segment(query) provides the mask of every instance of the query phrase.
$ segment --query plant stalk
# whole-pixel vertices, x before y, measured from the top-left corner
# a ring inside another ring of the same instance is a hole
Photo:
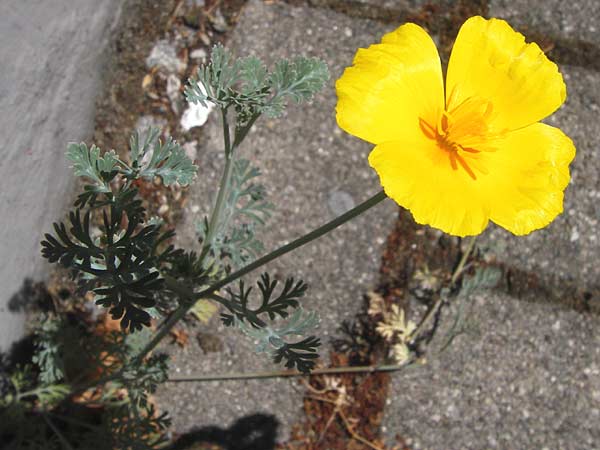
[[[443,303],[444,298],[440,295],[432,306],[428,311],[410,337],[410,342],[414,343],[427,327]],[[451,279],[451,287],[454,286],[464,269],[466,263],[473,250],[477,235],[473,236],[470,236],[467,248],[461,257],[459,263],[453,273]]]
[[[160,341],[167,335],[177,322],[182,319],[197,300],[209,297],[217,290],[281,256],[318,238],[366,211],[379,203],[386,198],[385,192],[380,191],[369,199],[329,222],[299,238],[283,246],[224,278],[197,294],[193,294],[184,286],[174,280],[169,281],[169,287],[183,296],[186,301],[172,314],[136,358],[140,361],[157,346]]]
[[[296,371],[285,370],[281,371],[256,372],[242,373],[234,373],[219,375],[196,375],[172,377],[166,381],[175,383],[184,382],[201,382],[214,381],[237,380],[259,379],[272,378],[295,377],[300,377],[316,375],[324,375],[358,373],[390,372],[402,370],[414,366],[418,364],[416,360],[412,360],[408,362],[398,365],[360,366],[338,367],[319,369],[314,369],[308,374]]]
[[[224,278],[196,295],[196,299],[200,299],[232,282],[291,251],[308,243],[320,237],[366,211],[379,203],[386,198],[386,194],[382,191],[369,198],[369,199],[343,214],[322,226],[291,242],[262,257]]]
[[[61,443],[62,447],[67,450],[74,450],[74,448],[73,447],[62,433],[55,425],[46,414],[42,414],[42,416],[45,421],[58,438]]]
[[[203,261],[209,251],[215,236],[215,232],[218,226],[221,213],[227,195],[230,182],[233,165],[233,148],[231,144],[230,129],[227,117],[227,109],[221,109],[222,117],[222,123],[224,135],[225,165],[222,177],[220,183],[216,201],[214,208],[212,212],[207,232],[200,255],[200,260]]]

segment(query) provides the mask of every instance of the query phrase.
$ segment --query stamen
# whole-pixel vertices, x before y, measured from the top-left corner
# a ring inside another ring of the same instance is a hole
[[[474,149],[475,148],[464,147],[458,144],[456,144],[460,149],[466,152],[471,153],[480,153],[480,150]]]
[[[455,151],[450,151],[449,154],[450,163],[453,170],[457,170],[458,166],[457,168],[456,160],[457,154]]]
[[[419,125],[421,129],[426,136],[431,139],[437,139],[437,133],[435,129],[428,123],[423,119],[419,117]]]
[[[441,129],[442,133],[447,134],[448,128],[448,123],[449,115],[447,111],[443,111],[439,121],[438,127],[438,134],[442,134],[439,131]]]
[[[474,172],[471,169],[467,164],[463,158],[457,153],[459,152],[455,152],[456,158],[465,171],[466,171],[473,180],[477,179]]]
[[[465,99],[457,105],[452,107],[454,90],[450,95],[447,107],[451,107],[450,111],[446,110],[439,115],[437,125],[433,126],[423,119],[419,117],[419,126],[426,137],[436,141],[439,148],[448,153],[449,162],[452,169],[457,171],[460,167],[474,180],[478,180],[475,171],[484,175],[488,173],[482,161],[476,156],[482,152],[494,150],[487,147],[487,142],[484,136],[487,129],[485,121],[492,113],[493,107],[491,102],[482,103],[473,97]],[[463,142],[468,145],[464,146],[459,143]]]

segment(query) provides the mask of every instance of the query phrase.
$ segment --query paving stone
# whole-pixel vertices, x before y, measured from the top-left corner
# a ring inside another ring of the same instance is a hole
[[[413,11],[427,3],[436,3],[440,1],[428,2],[424,0],[309,0],[310,5],[329,7],[333,6],[342,7],[349,9],[354,8],[362,11],[366,8],[371,8],[381,10],[400,11],[404,11],[408,12]]]
[[[385,418],[385,433],[390,439],[397,433],[412,440],[414,449],[549,448],[571,449],[592,448],[600,439],[597,425],[600,414],[599,318],[564,309],[559,305],[524,303],[499,292],[478,295],[471,319],[479,333],[459,336],[448,350],[430,358],[430,364],[418,371],[394,376]],[[333,82],[350,62],[357,46],[367,46],[393,27],[337,14],[332,11],[250,1],[242,16],[230,45],[238,55],[255,54],[269,61],[299,53],[320,56],[330,64],[333,80],[311,106],[291,107],[283,120],[262,120],[241,151],[261,166],[269,193],[279,208],[265,240],[268,249],[299,236],[377,189],[377,179],[365,163],[369,146],[341,133],[335,126]],[[562,67],[569,90],[569,102],[549,122],[562,128],[574,139],[579,151],[572,169],[574,183],[567,190],[564,215],[547,229],[519,239],[491,227],[480,244],[499,259],[528,271],[591,284],[597,275],[593,262],[597,251],[593,221],[600,219],[594,203],[598,191],[597,148],[598,73],[581,68]],[[359,220],[268,267],[282,277],[301,274],[310,285],[307,308],[320,310],[324,319],[318,334],[325,338],[333,333],[338,323],[358,310],[360,298],[375,282],[381,246],[395,215],[396,208],[390,201]],[[176,432],[212,425],[227,428],[242,416],[260,412],[274,414],[280,423],[279,439],[286,437],[290,424],[300,417],[302,390],[288,380],[266,380],[165,386],[158,394],[160,404],[173,413]],[[174,351],[173,373],[181,375],[274,369],[265,358],[255,355],[248,340],[234,331],[224,329],[215,318],[208,327],[189,328],[190,333],[208,333],[220,343],[209,347],[222,350],[203,354],[205,334],[183,349]],[[193,246],[193,224],[208,212],[207,199],[214,197],[222,164],[220,127],[214,114],[207,123],[208,145],[198,151],[201,173],[187,205],[186,231],[180,240]]]
[[[449,349],[439,355],[430,356],[427,366],[394,375],[383,428],[390,441],[398,434],[409,440],[412,448],[423,450],[457,450],[542,448],[571,450],[599,448],[600,430],[597,425],[600,418],[600,331],[598,318],[562,309],[555,305],[520,302],[500,293],[481,292],[474,296],[473,313],[469,320],[469,333],[457,337]],[[443,318],[448,324],[454,311],[446,311]]]
[[[597,424],[600,413],[600,386],[598,349],[600,321],[597,315],[581,314],[557,305],[544,304],[544,298],[534,298],[535,303],[522,302],[503,293],[481,293],[477,299],[471,319],[479,333],[460,336],[444,354],[430,358],[430,365],[416,372],[394,376],[385,422],[386,434],[391,438],[396,433],[411,439],[414,448],[429,449],[536,448],[568,449],[597,448],[600,437]],[[492,225],[479,241],[488,256],[561,287],[567,284],[596,292],[600,273],[596,261],[600,249],[596,230],[600,214],[598,207],[600,158],[600,125],[597,119],[600,106],[600,73],[585,68],[562,65],[560,69],[567,83],[568,99],[564,106],[546,122],[562,129],[575,141],[577,155],[571,167],[572,181],[565,194],[565,212],[547,228],[520,238]],[[491,1],[489,16],[507,18],[515,26],[538,31],[554,32],[577,39],[587,39],[595,33],[593,25],[598,19],[591,2],[579,1],[568,3],[519,1]],[[599,302],[599,298],[592,296],[589,302]],[[584,19],[596,15],[596,20]]]
[[[239,56],[254,54],[271,64],[278,58],[297,55],[318,56],[328,63],[332,76],[326,87],[310,105],[290,106],[283,118],[275,120],[261,119],[240,150],[243,156],[255,162],[263,172],[262,179],[277,210],[264,233],[265,248],[271,249],[300,236],[374,194],[380,189],[376,175],[368,166],[369,145],[340,131],[335,122],[335,97],[334,81],[351,62],[357,47],[371,44],[390,28],[371,21],[354,19],[327,9],[300,7],[251,1],[246,7],[229,46]],[[343,319],[352,317],[360,307],[363,295],[375,286],[383,243],[396,217],[397,205],[387,200],[363,216],[347,224],[320,240],[289,255],[268,267],[270,272],[282,278],[292,275],[302,277],[309,285],[305,308],[320,311],[322,322],[316,334],[324,341],[323,354],[327,355],[329,339]],[[168,386],[158,394],[160,404],[173,411],[175,430],[182,431],[195,426],[228,425],[243,415],[259,412],[273,413],[282,424],[280,437],[285,437],[291,423],[301,415],[302,391],[293,380],[262,380],[258,381],[199,384],[181,390],[181,385]],[[256,355],[249,340],[234,330],[223,329],[216,318],[207,331],[222,341],[224,351],[203,355],[195,338],[188,348],[175,352],[174,373],[185,374],[190,372],[209,373],[279,369],[264,356]],[[195,226],[209,210],[208,205],[215,193],[222,167],[222,132],[214,112],[207,124],[208,145],[198,151],[200,175],[191,192],[184,226],[188,234],[180,237],[182,243],[194,246]],[[247,281],[255,280],[261,272],[255,272]]]
[[[120,14],[120,2],[113,0],[85,0],[74,2],[67,0],[55,0],[46,2],[0,2],[0,33],[2,40],[0,47],[0,60],[4,62],[0,75],[0,128],[5,131],[2,142],[0,169],[1,188],[0,193],[0,253],[4,259],[0,271],[0,350],[6,349],[23,331],[23,317],[9,310],[8,302],[21,289],[25,276],[38,280],[48,274],[48,265],[40,256],[40,243],[44,233],[50,230],[52,222],[58,219],[71,199],[74,179],[64,156],[68,142],[87,140],[93,131],[95,98],[101,85],[101,73],[105,50]]]
[[[600,36],[600,8],[597,0],[581,0],[565,2],[561,0],[489,0],[489,16],[504,18],[516,27],[524,27],[524,31],[534,29],[540,33],[598,43]]]
[[[536,273],[542,278],[562,280],[595,290],[600,276],[600,268],[596,263],[600,248],[600,240],[597,234],[597,226],[600,219],[600,208],[597,203],[600,196],[600,124],[597,119],[600,108],[600,73],[576,67],[564,66],[560,68],[564,75],[567,86],[568,96],[566,103],[557,113],[549,118],[546,122],[559,127],[573,140],[577,149],[577,154],[571,166],[572,180],[565,193],[564,212],[547,228],[534,232],[524,238],[516,238],[498,227],[491,227],[482,241],[498,259],[520,269]]]

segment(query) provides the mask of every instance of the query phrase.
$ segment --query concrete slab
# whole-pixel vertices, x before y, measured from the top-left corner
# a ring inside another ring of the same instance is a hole
[[[598,209],[600,129],[597,118],[600,107],[600,73],[587,68],[561,65],[568,90],[567,103],[546,122],[563,129],[574,141],[578,152],[572,167],[572,182],[566,191],[565,212],[551,225],[524,238],[517,238],[492,225],[479,241],[487,255],[530,276],[539,279],[546,291],[532,291],[527,294],[535,303],[523,302],[502,293],[481,293],[477,298],[471,319],[477,333],[459,337],[445,353],[430,358],[430,365],[414,373],[394,376],[389,404],[386,411],[385,431],[390,438],[396,433],[411,439],[413,447],[421,449],[550,448],[567,449],[596,448],[600,435],[596,426],[600,412],[599,358],[598,349],[600,320],[597,315],[583,314],[567,309],[569,299],[561,298],[562,306],[545,303],[551,298],[537,298],[547,294],[554,300],[576,289],[584,291],[588,309],[597,311],[599,270],[596,261],[600,249],[596,230],[600,214]],[[505,18],[524,31],[547,32],[552,39],[581,41],[598,35],[594,27],[600,18],[591,2],[510,1],[491,0],[489,16]]]
[[[264,233],[266,249],[273,249],[331,219],[342,210],[363,201],[380,189],[376,175],[368,166],[369,145],[343,133],[337,128],[334,111],[336,102],[334,81],[351,62],[357,47],[369,45],[390,28],[371,21],[353,19],[326,9],[316,9],[252,1],[245,8],[229,46],[239,56],[255,54],[270,63],[279,58],[303,54],[323,58],[330,67],[332,78],[311,105],[290,106],[284,118],[277,120],[262,119],[241,150],[242,156],[250,159],[261,168],[270,199],[277,205],[276,213]],[[324,340],[323,354],[327,356],[328,340],[343,319],[352,317],[359,308],[364,294],[375,286],[383,244],[396,217],[397,205],[387,200],[362,217],[269,266],[268,270],[280,277],[301,276],[309,285],[306,309],[320,311],[322,322],[317,334]],[[259,381],[198,384],[182,389],[181,385],[168,385],[158,393],[159,403],[174,414],[174,430],[183,431],[195,426],[228,425],[243,415],[259,412],[274,413],[282,425],[280,438],[284,438],[292,422],[301,416],[302,390],[296,387],[296,382],[285,380],[263,380]],[[248,339],[233,330],[225,330],[215,321],[208,330],[201,326],[188,330],[196,336],[198,330],[216,337],[222,351],[203,355],[196,338],[187,348],[175,352],[173,368],[175,374],[241,372],[278,369],[265,357],[255,355]],[[181,242],[193,245],[195,224],[208,212],[210,199],[214,196],[222,166],[222,131],[214,114],[207,125],[208,144],[198,152],[200,175],[192,190],[186,211],[185,224],[179,228],[189,230]],[[258,279],[260,271],[246,280]]]
[[[590,69],[583,67],[560,65],[567,85],[567,101],[558,112],[545,121],[550,124],[562,128],[573,140],[577,148],[577,155],[571,167],[572,181],[565,194],[565,212],[546,229],[533,233],[523,239],[514,239],[506,232],[492,228],[485,238],[493,251],[501,261],[509,261],[518,268],[540,274],[543,278],[559,280],[583,287],[594,297],[589,300],[600,304],[598,296],[600,269],[595,262],[600,249],[600,241],[596,231],[600,215],[600,209],[597,204],[600,197],[600,124],[597,119],[600,108],[600,72]],[[572,40],[572,52],[577,54],[576,42],[588,40],[596,46],[600,35],[600,11],[595,0],[584,0],[568,3],[556,1],[517,1],[492,0],[488,9],[491,16],[504,18],[527,34],[527,30],[544,33],[552,40],[559,40],[564,44],[567,38]]]
[[[8,301],[21,287],[25,277],[40,278],[47,273],[48,268],[40,256],[40,241],[53,222],[59,218],[72,198],[73,177],[63,156],[68,142],[88,139],[93,131],[94,104],[101,82],[103,55],[118,19],[123,2],[115,0],[81,0],[75,3],[69,0],[2,2],[0,6],[0,34],[2,38],[0,56],[3,66],[0,76],[0,128],[5,131],[2,142],[0,206],[0,253],[3,259],[0,275],[0,349],[4,349],[23,332],[23,317],[8,310]]]
[[[490,16],[503,18],[516,27],[539,31],[549,36],[553,35],[578,40],[582,40],[597,43],[600,36],[600,26],[598,20],[598,0],[580,0],[568,2],[560,0],[488,0]]]
[[[394,12],[410,12],[422,6],[425,2],[422,0],[307,0],[311,5],[321,7],[329,7],[344,8],[348,10],[367,11],[370,9],[376,9],[381,11]],[[436,0],[433,4],[440,0]]]
[[[597,424],[600,417],[600,330],[598,318],[562,309],[557,306],[519,302],[501,293],[481,292],[475,299],[469,325],[470,333],[456,338],[449,349],[440,355],[430,356],[428,365],[403,374],[394,375],[383,430],[390,440],[397,434],[409,440],[411,449],[429,450],[528,449],[557,449],[572,450],[597,448],[600,436]],[[443,318],[450,323],[454,312],[446,311]]]
[[[397,433],[411,440],[414,449],[549,448],[573,449],[590,448],[600,439],[596,426],[600,413],[599,318],[566,309],[560,304],[524,303],[500,292],[478,295],[471,320],[475,334],[459,336],[448,351],[430,358],[430,364],[417,372],[395,375],[385,418],[385,434],[390,438]],[[377,180],[365,163],[369,147],[336,131],[333,110],[335,99],[332,83],[311,107],[291,108],[284,120],[261,122],[242,152],[260,165],[270,194],[279,208],[266,241],[268,249],[299,235],[333,215],[334,205],[355,203],[377,188]],[[593,264],[595,252],[594,225],[596,210],[590,190],[598,191],[595,152],[598,132],[593,112],[597,111],[598,73],[583,68],[563,67],[570,93],[569,102],[550,122],[563,128],[575,141],[580,151],[573,167],[574,182],[567,192],[566,213],[550,228],[522,240],[492,228],[481,241],[488,253],[523,270],[591,286],[596,274]],[[380,246],[393,221],[395,206],[389,204],[269,268],[282,277],[301,273],[311,286],[306,307],[323,311],[322,337],[333,334],[336,324],[358,310],[360,296],[374,284]],[[250,1],[229,45],[240,55],[254,53],[269,61],[300,52],[324,58],[331,65],[333,81],[350,61],[357,46],[367,46],[397,24],[386,25],[337,14],[332,11]],[[275,380],[182,385],[167,385],[158,394],[160,404],[173,413],[176,432],[212,425],[227,428],[241,416],[261,412],[275,414],[280,424],[279,439],[285,438],[291,423],[300,416],[302,391],[286,380]],[[248,339],[222,327],[215,318],[209,328],[188,326],[192,339],[186,348],[174,351],[174,374],[241,372],[273,368],[266,360],[254,354]],[[208,125],[209,144],[198,152],[201,174],[187,205],[187,235],[179,237],[182,244],[194,245],[193,224],[208,212],[207,199],[213,196],[222,164],[220,127],[213,116]],[[571,242],[573,227],[577,227],[579,237]]]
[[[592,294],[591,303],[600,302],[600,297],[594,294],[599,290],[600,267],[596,263],[600,248],[600,239],[597,232],[600,210],[598,203],[600,196],[600,124],[597,119],[600,108],[600,73],[570,66],[561,66],[567,87],[568,97],[564,106],[546,122],[561,129],[572,138],[577,149],[577,154],[571,166],[572,181],[565,193],[564,212],[550,226],[519,239],[496,227],[490,227],[482,242],[497,259],[519,269],[534,273],[541,278],[580,286]]]

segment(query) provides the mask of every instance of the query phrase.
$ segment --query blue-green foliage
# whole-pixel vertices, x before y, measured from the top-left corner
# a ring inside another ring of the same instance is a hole
[[[130,173],[138,177],[151,180],[155,177],[160,177],[163,183],[168,186],[176,182],[183,186],[191,184],[197,172],[197,168],[187,156],[182,147],[169,137],[162,143],[158,137],[160,130],[156,129],[150,129],[146,134],[146,139],[140,146],[140,139],[138,131],[130,138],[130,152],[132,163],[132,170]]]
[[[297,103],[309,100],[321,89],[330,76],[326,64],[317,58],[298,57],[292,60],[281,60],[276,63],[274,68],[270,73],[261,61],[254,57],[236,60],[220,45],[216,45],[212,50],[210,63],[198,69],[196,76],[190,80],[185,92],[188,101],[206,106],[208,101],[222,108],[236,105],[236,110],[242,117],[242,122],[246,122],[250,116],[263,113],[274,118],[281,115],[289,99]]]
[[[212,288],[231,272],[247,265],[264,253],[264,246],[256,234],[271,216],[274,207],[267,199],[266,188],[257,181],[261,171],[238,154],[238,147],[261,114],[279,117],[289,102],[309,101],[330,76],[324,63],[312,57],[278,61],[270,72],[255,56],[236,60],[219,44],[212,51],[210,62],[199,69],[184,91],[188,101],[206,106],[209,102],[221,109],[227,166],[214,214],[199,227],[200,252],[179,250],[168,243],[175,234],[159,220],[148,218],[137,188],[142,180],[161,180],[164,185],[191,185],[198,169],[171,137],[161,140],[158,128],[132,135],[128,154],[121,157],[113,150],[102,152],[98,147],[70,143],[66,155],[84,186],[66,220],[53,224],[54,232],[46,234],[42,244],[42,256],[72,270],[81,291],[93,291],[97,305],[104,307],[121,325],[121,330],[105,333],[100,340],[88,329],[72,326],[66,320],[51,318],[38,328],[35,355],[29,366],[18,369],[8,381],[0,377],[0,387],[8,383],[7,394],[0,390],[0,406],[10,406],[8,415],[0,408],[0,422],[13,426],[5,440],[24,448],[123,448],[147,450],[162,446],[169,420],[166,414],[158,414],[148,397],[167,379],[167,355],[149,353],[170,328],[164,326],[153,336],[149,330],[151,319],[168,316],[181,318],[198,299],[207,297],[222,304],[228,311],[221,316],[225,325],[234,326],[258,341],[257,350],[270,352],[274,361],[307,373],[314,367],[320,342],[315,336],[304,336],[318,324],[317,313],[305,313],[299,304],[307,289],[305,282],[289,277],[282,286],[265,272],[254,290],[239,282],[239,291],[228,289],[225,297]],[[97,377],[99,372],[106,375],[98,402],[102,404],[102,423],[86,424],[54,414],[70,399],[72,385]],[[250,293],[259,294],[257,306],[251,306]]]
[[[261,301],[255,309],[250,306],[250,298],[253,287],[245,288],[243,281],[239,281],[239,287],[237,291],[229,290],[229,301],[223,304],[229,309],[229,313],[221,316],[223,323],[227,326],[234,326],[256,341],[256,352],[272,352],[274,361],[278,363],[285,358],[287,368],[296,368],[300,371],[306,373],[313,368],[318,357],[317,349],[320,345],[319,339],[313,336],[303,339],[290,342],[289,338],[293,336],[303,336],[312,331],[318,325],[319,319],[315,312],[304,313],[299,301],[306,294],[307,286],[302,280],[297,281],[292,278],[286,280],[282,289],[277,291],[278,281],[271,278],[268,273],[264,273],[257,284]],[[284,322],[279,324],[275,319],[288,319]]]
[[[266,221],[270,218],[275,206],[266,200],[266,188],[255,181],[261,174],[259,169],[251,165],[249,161],[245,159],[234,160],[231,180],[221,216],[212,235],[212,239],[209,245],[214,259],[224,268],[230,268],[238,269],[260,255],[264,250],[264,245],[256,236],[256,231],[265,225]],[[205,242],[209,235],[209,223],[207,217],[200,225],[197,230],[201,241]]]

